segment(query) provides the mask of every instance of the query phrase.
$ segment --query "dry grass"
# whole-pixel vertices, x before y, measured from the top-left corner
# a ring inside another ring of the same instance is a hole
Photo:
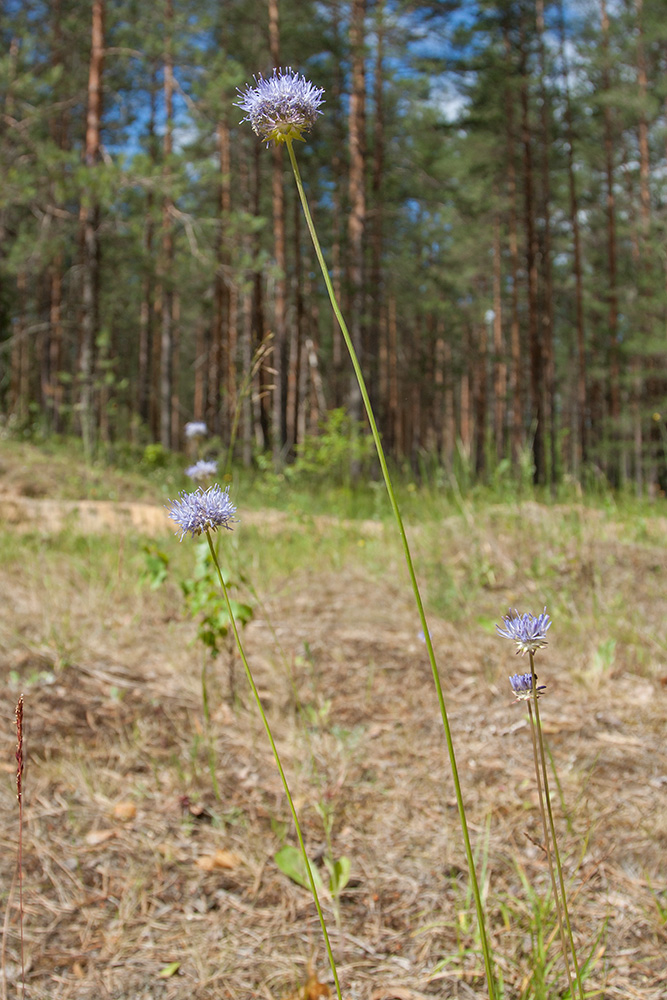
[[[53,1000],[290,997],[307,982],[310,959],[321,979],[330,980],[310,895],[281,875],[272,860],[284,832],[292,843],[288,812],[259,721],[242,685],[240,702],[228,705],[224,667],[214,669],[210,683],[220,802],[212,794],[200,693],[201,656],[175,586],[153,592],[137,584],[137,542],[125,524],[118,535],[84,541],[70,536],[6,537],[9,555],[0,572],[0,669],[3,678],[2,883],[6,913],[0,997],[20,997],[12,711],[23,689],[26,746],[24,871],[27,997]],[[664,860],[667,846],[667,655],[665,531],[658,518],[636,528],[610,516],[529,506],[520,514],[499,508],[414,533],[419,563],[436,559],[449,574],[449,588],[440,593],[434,565],[426,578],[431,605],[453,613],[431,616],[473,837],[486,862],[489,928],[508,999],[530,994],[531,914],[520,870],[541,890],[548,887],[523,706],[513,704],[506,675],[518,669],[511,648],[490,631],[509,604],[535,611],[547,600],[556,622],[537,668],[548,689],[541,711],[568,815],[557,809],[565,868],[572,881],[571,913],[581,956],[596,954],[586,987],[607,998],[667,998],[667,901]],[[352,859],[352,880],[342,897],[342,931],[331,931],[345,998],[368,1000],[485,996],[456,811],[430,671],[393,537],[379,529],[346,534],[337,546],[335,524],[307,528],[289,520],[277,538],[273,521],[246,529],[252,541],[253,578],[264,604],[246,633],[247,645],[314,857],[324,850],[324,833],[315,806],[324,800],[335,812],[334,850]],[[285,537],[310,531],[318,540],[297,566],[289,561]],[[171,978],[159,974],[172,961],[181,965]],[[550,997],[560,996],[555,972]],[[235,539],[243,552],[243,524]]]

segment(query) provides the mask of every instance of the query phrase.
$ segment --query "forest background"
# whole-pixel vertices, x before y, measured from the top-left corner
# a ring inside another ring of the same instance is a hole
[[[237,457],[247,465],[263,455],[283,464],[333,409],[347,408],[352,427],[361,417],[360,403],[303,222],[284,149],[267,149],[240,119],[237,88],[277,66],[291,66],[325,89],[324,113],[298,155],[336,290],[362,362],[387,448],[395,460],[448,470],[463,462],[478,480],[526,474],[539,484],[600,479],[655,494],[667,478],[666,289],[667,25],[661,0],[481,0],[477,2],[253,0],[139,2],[4,0],[0,70],[0,409],[9,427],[82,435],[87,451],[135,445],[179,450],[186,420],[204,420],[224,448],[236,442]]]

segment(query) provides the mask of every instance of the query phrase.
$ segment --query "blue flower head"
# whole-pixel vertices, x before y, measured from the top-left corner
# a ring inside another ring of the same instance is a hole
[[[536,617],[525,612],[522,616],[515,610],[502,618],[504,628],[496,624],[496,629],[499,635],[510,639],[515,642],[517,649],[517,654],[533,653],[539,649],[547,645],[546,634],[551,625],[550,619],[545,607],[543,613]]]
[[[236,508],[229,498],[229,487],[222,489],[217,483],[205,491],[200,487],[193,493],[181,492],[178,500],[170,500],[168,509],[169,517],[175,521],[181,530],[181,541],[188,532],[193,537],[223,527],[232,530],[232,525],[235,521]]]
[[[213,461],[200,460],[185,470],[187,476],[197,482],[202,482],[213,477],[217,474],[217,463]]]
[[[206,437],[208,433],[207,425],[204,422],[198,421],[187,422],[184,429],[185,431],[185,435],[188,440],[200,437]]]
[[[242,121],[248,121],[257,135],[268,143],[272,140],[279,143],[294,139],[304,141],[301,133],[310,129],[316,122],[322,100],[323,89],[314,87],[305,77],[289,69],[274,69],[272,76],[267,79],[255,77],[255,87],[247,86],[244,92],[239,90],[240,98],[235,104],[245,112],[246,116]]]
[[[517,701],[530,699],[532,692],[532,673],[516,674],[509,677],[509,681],[516,696]],[[540,692],[546,689],[546,685],[541,685],[536,688],[538,698]]]

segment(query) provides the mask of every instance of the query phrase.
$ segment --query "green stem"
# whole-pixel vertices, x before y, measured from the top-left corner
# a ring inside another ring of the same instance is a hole
[[[576,952],[569,914],[565,887],[550,796],[543,737],[540,719],[536,685],[537,681],[534,665],[534,654],[529,652],[530,659],[532,683],[533,703],[535,711],[535,720],[538,739],[544,790],[551,837],[559,884],[563,909],[579,996],[580,1000],[585,1000],[583,987]]]
[[[235,639],[251,689],[269,741],[289,805],[318,915],[335,984],[338,1000],[343,1000],[335,962],[311,866],[306,850],[300,824],[274,739],[240,638],[229,597],[209,530],[206,530],[208,544],[225,600]]]
[[[530,699],[528,705],[530,720],[531,736],[539,799],[539,805],[542,822],[544,840],[548,861],[551,882],[562,952],[565,964],[569,988],[570,996],[574,997],[570,967],[569,954],[564,930],[553,860],[547,823],[547,815],[545,810],[542,779],[540,770],[535,723]],[[532,690],[536,694],[535,677]]]
[[[444,728],[470,877],[475,901],[490,1000],[495,1000],[494,979],[480,890],[478,885],[453,743],[443,691],[431,639],[405,530],[388,469],[383,447],[359,362],[345,321],[339,307],[310,212],[297,163],[292,140],[288,139],[286,143],[303,211],[334,313],[339,323],[359,386],[378,456],[390,502],[402,542],[406,562],[428,653]]]

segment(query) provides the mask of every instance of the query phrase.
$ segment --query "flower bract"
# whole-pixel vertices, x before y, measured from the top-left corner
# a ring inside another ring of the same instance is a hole
[[[290,140],[303,140],[302,132],[307,131],[314,125],[318,115],[322,113],[319,109],[322,99],[323,89],[316,87],[302,75],[289,69],[274,69],[272,76],[267,79],[260,76],[255,78],[255,87],[247,86],[245,91],[239,91],[240,98],[236,103],[247,115],[242,121],[248,121],[257,135],[268,142],[272,140],[278,143]]]
[[[206,423],[199,421],[187,422],[184,429],[187,440],[207,436],[208,430]]]
[[[169,517],[175,521],[181,530],[181,541],[188,532],[193,537],[223,527],[231,530],[235,519],[236,508],[229,498],[229,487],[222,489],[217,483],[206,490],[200,488],[191,493],[181,492],[177,500],[170,500],[170,505],[168,509]]]
[[[543,613],[536,617],[528,613],[521,615],[515,610],[502,618],[502,625],[496,625],[496,629],[499,635],[514,641],[517,647],[517,654],[533,653],[537,650],[547,645],[546,634],[551,625],[551,621],[545,607]]]
[[[518,701],[521,700],[527,700],[531,697],[532,691],[532,673],[516,674],[509,677],[510,683]],[[541,685],[536,688],[538,697],[540,692],[546,689],[546,685]]]
[[[200,460],[185,470],[187,476],[197,482],[204,481],[213,477],[217,474],[217,463],[213,461]]]

